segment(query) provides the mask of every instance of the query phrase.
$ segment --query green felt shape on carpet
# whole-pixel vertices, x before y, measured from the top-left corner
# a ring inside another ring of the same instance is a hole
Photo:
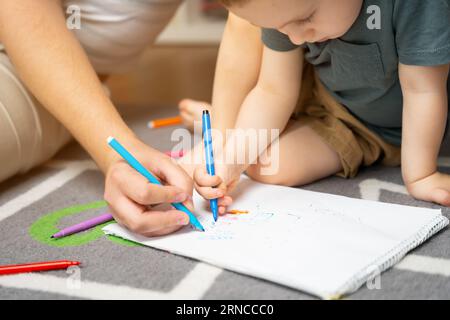
[[[61,230],[57,227],[60,220],[65,217],[83,212],[87,210],[102,208],[107,206],[106,201],[96,201],[90,203],[73,206],[55,211],[44,215],[31,225],[29,229],[29,233],[32,238],[39,242],[50,246],[59,247],[64,247],[85,245],[102,237],[106,236],[101,229],[105,226],[115,221],[112,221],[99,225],[89,230],[68,236],[58,239],[51,238],[52,235],[60,231]],[[108,239],[115,243],[132,247],[140,245],[127,240],[111,236],[107,236]]]

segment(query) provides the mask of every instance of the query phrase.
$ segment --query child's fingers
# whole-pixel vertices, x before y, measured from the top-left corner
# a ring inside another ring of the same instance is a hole
[[[204,198],[208,200],[212,199],[216,199],[220,198],[224,196],[224,191],[218,188],[204,187],[195,184],[195,188],[200,195]]]
[[[219,208],[219,215],[226,215],[227,211],[227,207],[221,206]]]
[[[231,197],[227,196],[223,197],[219,199],[218,200],[218,205],[220,206],[227,207],[231,205],[232,203],[233,202]]]
[[[240,179],[239,178],[234,180],[227,186],[227,193],[231,193],[236,187],[239,183]]]
[[[207,173],[205,168],[201,166],[197,166],[194,172],[194,180],[199,186],[206,187],[212,187],[220,185],[222,183],[222,179],[218,176],[212,176]]]
[[[220,215],[224,215],[227,213],[227,209],[232,203],[233,202],[231,197],[227,196],[226,196],[222,198],[221,197],[218,201],[219,207],[219,213]]]

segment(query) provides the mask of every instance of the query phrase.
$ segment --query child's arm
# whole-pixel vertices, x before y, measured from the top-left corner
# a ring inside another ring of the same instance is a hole
[[[238,141],[243,130],[249,130],[255,132],[257,139],[253,140],[253,135],[246,135],[245,162],[235,167],[241,172],[245,171],[250,164],[255,163],[257,158],[273,141],[279,137],[271,134],[271,130],[278,130],[279,136],[285,128],[296,106],[300,90],[303,65],[303,52],[300,48],[289,52],[280,52],[264,47],[261,69],[258,81],[254,89],[249,93],[242,106],[236,122],[234,133],[230,141],[226,146],[224,152],[234,156],[243,156],[238,154],[241,150],[235,148],[233,141]],[[254,146],[249,143],[257,143],[258,149],[257,154],[250,151]],[[267,133],[267,139],[262,138],[261,132]]]
[[[84,147],[107,175],[105,190],[105,198],[109,203],[116,219],[134,231],[147,235],[168,233],[179,228],[182,222],[187,223],[185,214],[177,211],[159,212],[154,211],[149,215],[144,215],[148,204],[166,202],[181,202],[186,200],[192,192],[192,181],[183,170],[172,163],[169,158],[149,147],[139,140],[123,121],[112,103],[106,95],[96,74],[79,42],[67,28],[61,1],[55,0],[0,0],[0,38],[21,79],[32,93],[52,115],[60,121]],[[152,171],[165,178],[168,183],[176,187],[149,186],[145,178],[141,177],[126,164],[107,146],[106,140],[109,135],[115,136]]]
[[[447,82],[449,70],[449,65],[432,67],[414,66],[401,65],[398,69],[404,98],[403,121],[402,160],[402,170],[404,180],[409,192],[417,199],[439,203],[446,206],[450,206],[450,176],[437,172],[437,160],[447,121],[448,104],[447,93]]]
[[[236,16],[230,12],[221,43],[218,57],[214,83],[212,107],[212,126],[215,133],[221,133],[221,139],[215,135],[214,141],[216,148],[220,147],[216,144],[221,144],[225,143],[225,134],[227,129],[233,129],[235,125],[239,110],[244,100],[249,93],[255,86],[257,82],[261,64],[263,47],[261,39],[261,33],[260,28],[253,26],[248,22]],[[203,143],[199,143],[178,162],[192,178],[195,168],[199,164],[194,160],[202,158],[203,150]]]
[[[226,130],[234,128],[239,109],[247,95],[256,84],[260,70],[263,47],[261,39],[261,33],[260,28],[253,26],[248,22],[236,16],[230,12],[222,40],[219,52],[214,82],[214,86],[212,104],[212,124],[214,129],[218,130],[224,134]]]
[[[245,171],[250,164],[255,163],[258,157],[278,136],[271,135],[271,130],[276,129],[280,135],[286,126],[295,108],[300,91],[303,62],[303,53],[300,48],[289,52],[278,52],[264,47],[260,76],[256,85],[246,98],[241,108],[235,125],[235,129],[232,136],[228,138],[224,150],[216,156],[216,173],[219,177],[209,177],[203,167],[198,167],[194,175],[197,191],[207,199],[216,198],[219,191],[226,195],[230,188],[234,186],[241,173]],[[245,135],[245,148],[241,149],[232,142],[242,140],[242,130],[251,130],[254,134]],[[228,163],[227,159],[236,159],[241,158],[245,161]],[[219,188],[210,188],[216,186],[218,182],[222,182]],[[267,134],[264,138],[260,133],[265,131]],[[258,152],[251,152],[256,147]],[[248,139],[254,136],[254,140]]]

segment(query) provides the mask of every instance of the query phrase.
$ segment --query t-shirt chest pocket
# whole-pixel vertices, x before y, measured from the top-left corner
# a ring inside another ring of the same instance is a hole
[[[376,43],[368,44],[352,44],[338,39],[331,41],[328,47],[331,57],[331,63],[327,71],[323,70],[329,75],[323,75],[322,79],[333,92],[350,90],[373,87],[373,88],[382,87],[385,80],[385,72],[379,47]]]

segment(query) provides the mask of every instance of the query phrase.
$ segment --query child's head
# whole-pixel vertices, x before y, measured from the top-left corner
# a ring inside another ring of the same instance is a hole
[[[363,0],[220,0],[231,12],[255,25],[260,27],[276,29],[289,36],[290,40],[296,44],[301,44],[305,42],[320,42],[329,39],[339,38],[347,32],[356,20],[360,12]]]

